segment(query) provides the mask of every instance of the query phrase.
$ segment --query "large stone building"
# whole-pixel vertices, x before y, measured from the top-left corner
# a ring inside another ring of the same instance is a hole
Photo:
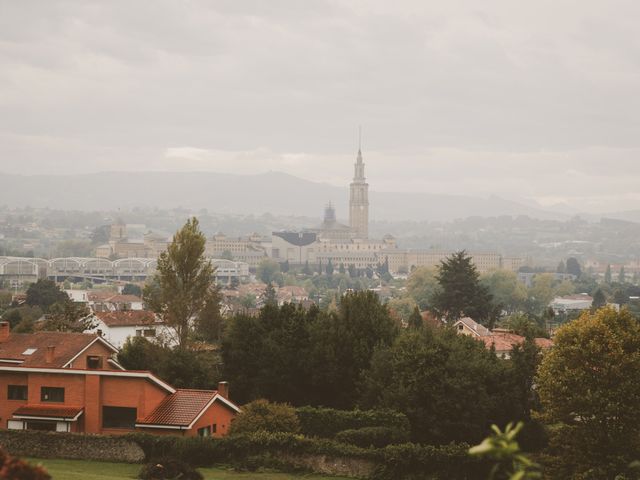
[[[359,148],[355,165],[353,181],[350,185],[349,225],[340,224],[337,220],[335,209],[331,203],[326,206],[323,223],[317,227],[299,232],[289,231],[273,232],[271,254],[274,259],[281,262],[287,261],[294,264],[327,264],[330,260],[336,267],[341,264],[345,266],[354,265],[357,269],[376,265],[381,262],[380,252],[396,249],[395,238],[387,234],[382,240],[369,240],[368,235],[368,221],[369,215],[368,186],[364,174],[364,166],[361,149]]]

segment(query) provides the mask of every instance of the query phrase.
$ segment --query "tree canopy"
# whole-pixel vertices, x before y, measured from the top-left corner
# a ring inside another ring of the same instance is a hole
[[[213,277],[214,268],[204,255],[206,239],[200,230],[198,221],[195,217],[188,220],[185,224],[175,235],[167,250],[160,255],[154,281],[144,288],[144,297],[146,304],[168,324],[176,329],[179,348],[187,348],[193,328],[193,323],[198,316],[215,301],[216,290]]]

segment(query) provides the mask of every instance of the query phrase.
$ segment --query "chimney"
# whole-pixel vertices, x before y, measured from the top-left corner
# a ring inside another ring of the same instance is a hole
[[[229,383],[225,381],[222,381],[218,383],[218,394],[227,399],[229,399]]]
[[[10,326],[9,322],[4,321],[0,321],[0,342],[4,342],[8,340],[9,339],[10,331]]]
[[[55,351],[55,346],[46,346],[45,362],[48,364],[53,363]]]

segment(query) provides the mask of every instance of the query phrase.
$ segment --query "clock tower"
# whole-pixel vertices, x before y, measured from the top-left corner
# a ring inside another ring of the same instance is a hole
[[[350,227],[359,239],[368,239],[368,221],[369,213],[368,186],[364,174],[364,165],[362,157],[361,148],[359,148],[355,165],[355,172],[353,180],[350,186],[350,204],[349,219]]]

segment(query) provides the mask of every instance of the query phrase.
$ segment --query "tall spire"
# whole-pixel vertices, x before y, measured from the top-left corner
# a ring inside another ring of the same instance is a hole
[[[364,239],[368,238],[368,212],[369,208],[368,195],[368,187],[364,173],[364,165],[361,148],[361,128],[359,125],[358,148],[357,159],[354,168],[354,176],[353,181],[350,186],[350,226],[357,238]]]

